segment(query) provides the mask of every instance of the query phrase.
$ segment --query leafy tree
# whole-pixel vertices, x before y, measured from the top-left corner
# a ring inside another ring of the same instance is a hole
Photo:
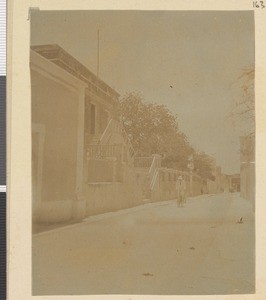
[[[185,134],[179,131],[178,126],[177,115],[173,115],[165,105],[154,103],[146,103],[140,93],[127,93],[120,101],[120,117],[125,129],[129,136],[137,156],[149,156],[153,154],[160,154],[163,158],[163,166],[174,168],[181,170],[186,170],[187,168],[188,157],[193,153],[193,150],[189,143]]]
[[[194,168],[194,169],[199,176],[206,180],[207,179],[214,180],[215,178],[213,174],[213,162],[212,158],[205,153],[203,152],[195,152],[193,156]]]
[[[209,179],[214,180],[213,171],[213,162],[211,158],[203,152],[199,152],[193,149],[184,133],[179,130],[178,125],[178,119],[177,115],[173,115],[165,105],[153,103],[146,103],[141,94],[132,92],[125,95],[120,99],[119,108],[120,118],[135,150],[137,156],[149,156],[153,154],[160,154],[163,158],[162,164],[164,167],[173,168],[184,171],[189,169],[187,167],[188,165],[189,157],[193,156],[194,168],[195,172],[204,179]]]

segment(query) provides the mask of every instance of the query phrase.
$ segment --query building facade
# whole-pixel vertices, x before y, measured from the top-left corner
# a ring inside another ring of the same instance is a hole
[[[140,198],[136,186],[137,182],[133,173],[133,149],[118,119],[117,104],[119,94],[96,76],[69,54],[57,45],[32,46],[30,56],[30,64],[32,91],[32,178],[33,220],[37,222],[60,222],[75,219],[80,219],[92,214],[113,210],[135,205]]]
[[[254,210],[255,208],[255,134],[253,133],[246,136],[240,137],[240,159],[241,167],[240,171],[241,185],[241,189],[240,193],[243,198],[248,199],[252,204]]]

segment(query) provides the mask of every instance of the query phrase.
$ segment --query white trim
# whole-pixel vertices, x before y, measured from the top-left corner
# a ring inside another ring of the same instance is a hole
[[[110,126],[111,126],[113,119],[110,119],[102,135],[101,134],[100,143],[102,143],[103,139],[104,139],[106,134],[108,131]]]
[[[0,192],[2,193],[6,193],[6,185],[0,185]]]
[[[98,119],[99,115],[98,111],[99,109],[99,103],[93,99],[89,98],[90,100],[90,117],[89,115],[90,119],[92,115],[91,116],[91,112],[92,106],[91,108],[92,104],[95,108],[94,123],[95,121],[94,128],[94,132],[93,134],[91,133],[91,122],[90,125],[90,134],[92,134],[92,135],[97,135],[99,131]]]
[[[30,55],[30,68],[34,71],[35,71],[44,76],[62,85],[72,91],[72,92],[79,93],[80,88],[86,88],[87,84],[69,73],[49,60],[38,54],[35,51],[31,50]]]
[[[154,165],[156,160],[156,156],[153,156],[153,159],[148,173],[150,174],[148,175],[153,175],[151,174],[153,169],[153,165]]]
[[[155,171],[155,174],[152,179],[151,186],[151,190],[153,190],[155,186],[155,184],[157,180],[159,174],[158,169]]]
[[[34,199],[36,203],[41,202],[42,194],[42,185],[43,165],[43,152],[45,136],[45,126],[44,124],[36,123],[32,123],[32,133],[37,133],[38,135],[38,152],[37,171],[37,198],[36,200]]]
[[[76,177],[76,190],[77,194],[83,193],[82,192],[83,174],[84,154],[84,133],[85,105],[85,88],[80,88],[79,91],[79,97],[78,114],[78,118],[77,139],[77,156]]]

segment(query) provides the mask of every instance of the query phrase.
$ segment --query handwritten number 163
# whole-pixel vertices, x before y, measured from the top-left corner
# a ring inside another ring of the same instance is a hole
[[[265,7],[264,1],[253,1],[253,7],[255,8],[259,8],[264,9]]]

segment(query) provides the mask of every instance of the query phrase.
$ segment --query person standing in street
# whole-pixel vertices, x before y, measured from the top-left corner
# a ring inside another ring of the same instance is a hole
[[[177,199],[178,207],[184,207],[185,200],[186,194],[186,185],[185,181],[182,176],[179,176],[176,185],[177,195]]]

